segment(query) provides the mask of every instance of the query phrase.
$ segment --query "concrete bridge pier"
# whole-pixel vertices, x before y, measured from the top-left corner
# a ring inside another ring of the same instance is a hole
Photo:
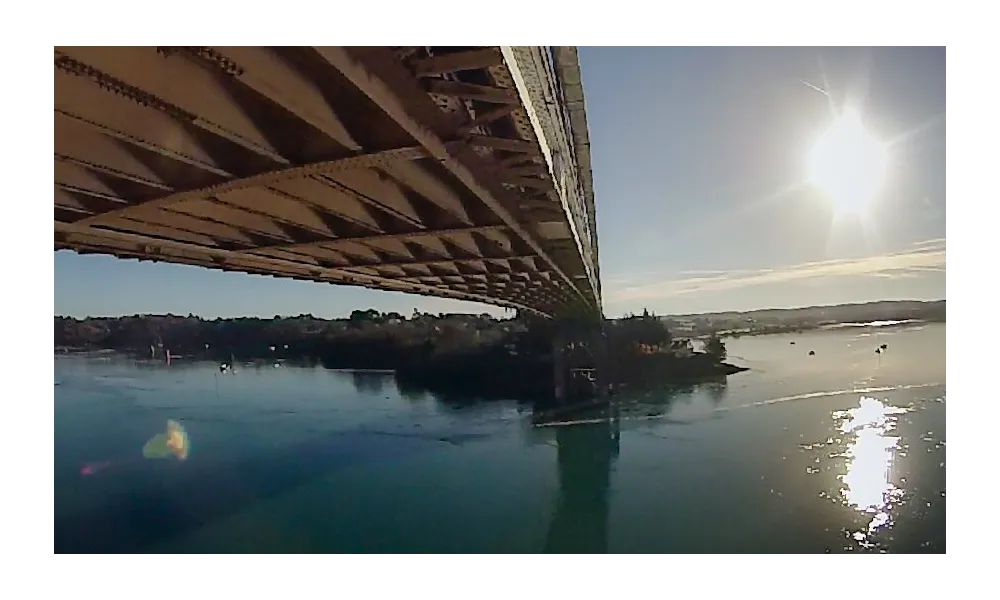
[[[552,357],[553,373],[554,395],[557,401],[562,402],[566,399],[566,387],[568,372],[566,349],[566,338],[562,331],[558,330],[552,335]]]
[[[556,321],[552,336],[552,358],[554,398],[561,403],[571,397],[588,396],[605,397],[608,392],[607,378],[608,354],[607,340],[600,323],[565,321]]]

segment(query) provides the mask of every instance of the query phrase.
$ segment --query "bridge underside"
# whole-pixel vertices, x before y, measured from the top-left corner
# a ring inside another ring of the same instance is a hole
[[[575,311],[600,312],[600,290],[595,290],[523,102],[499,47],[274,48],[230,47],[55,48],[55,248],[428,295],[489,303],[549,315]]]

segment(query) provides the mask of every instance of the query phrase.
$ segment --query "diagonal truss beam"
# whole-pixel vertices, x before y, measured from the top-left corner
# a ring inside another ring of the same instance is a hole
[[[421,147],[406,147],[310,164],[280,169],[243,178],[235,179],[199,189],[182,191],[147,201],[92,216],[77,222],[84,225],[97,224],[105,217],[128,217],[140,214],[147,209],[164,207],[189,200],[200,199],[241,189],[273,185],[287,180],[388,165],[395,163],[411,161],[428,156],[427,150]]]
[[[460,127],[458,131],[459,135],[466,135],[472,132],[478,127],[486,125],[513,113],[517,108],[517,104],[511,105],[504,105],[492,110],[479,114],[472,120]]]
[[[548,263],[551,267],[584,302],[588,302],[587,298],[575,283],[541,246],[513,217],[491,193],[479,183],[469,168],[455,157],[442,139],[410,114],[400,97],[364,63],[358,59],[345,47],[314,47],[318,54],[361,91],[425,148],[450,172],[458,179],[535,252]]]
[[[250,260],[264,264],[295,269],[304,269],[315,275],[317,279],[324,275],[344,283],[361,283],[398,291],[412,291],[439,296],[446,296],[495,305],[499,304],[518,308],[543,316],[549,315],[532,307],[503,299],[469,292],[457,292],[440,287],[410,282],[401,282],[397,279],[345,271],[341,268],[321,267],[278,258],[249,255],[245,253],[172,240],[160,239],[139,234],[103,229],[96,229],[76,223],[72,224],[54,221],[55,233],[64,236],[61,244],[72,247],[74,243],[72,238],[74,234],[106,239],[155,248],[168,248],[178,251],[205,255],[223,262],[227,259],[242,261]]]
[[[463,99],[515,106],[520,102],[514,90],[503,88],[436,79],[425,80],[425,88],[432,93]]]

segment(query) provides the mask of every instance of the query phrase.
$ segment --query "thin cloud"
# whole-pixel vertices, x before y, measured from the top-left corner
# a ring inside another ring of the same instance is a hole
[[[737,274],[751,274],[757,272],[754,270],[750,270],[741,269],[737,270],[699,270],[681,271],[679,274],[684,276],[699,277],[731,276]]]
[[[749,271],[711,272],[701,271],[699,275],[688,276],[664,282],[634,285],[623,285],[617,289],[608,291],[607,296],[611,302],[637,301],[667,298],[698,293],[723,291],[767,284],[846,277],[871,277],[883,279],[900,279],[911,278],[926,272],[944,272],[946,264],[946,251],[944,238],[915,243],[910,251],[858,258],[811,262],[779,268]]]
[[[944,238],[935,238],[914,243],[912,246],[913,250],[928,248],[944,250],[945,248],[945,243],[946,243]]]

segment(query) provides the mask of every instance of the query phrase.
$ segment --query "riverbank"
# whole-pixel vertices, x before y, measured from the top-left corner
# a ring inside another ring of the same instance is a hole
[[[481,352],[438,356],[399,365],[391,369],[375,369],[344,366],[311,357],[299,357],[287,359],[250,359],[237,361],[237,372],[249,368],[272,368],[276,365],[320,366],[329,371],[368,374],[391,375],[400,390],[416,394],[429,393],[456,400],[463,398],[471,400],[499,400],[518,399],[545,403],[552,399],[554,388],[552,361],[548,356],[520,356],[488,349]],[[716,381],[749,369],[719,361],[700,352],[682,357],[665,354],[631,357],[623,367],[608,366],[603,381],[614,391],[651,389],[674,385],[685,385]],[[112,350],[59,349],[56,354],[85,355],[111,360],[115,355],[127,356],[139,365],[156,366],[166,360],[154,360],[137,353]],[[577,400],[591,398],[600,392],[586,374],[593,369],[579,369],[576,378],[571,373],[569,396]],[[203,365],[207,360],[196,356],[182,356],[171,360],[172,368]]]
[[[351,319],[335,321],[316,319],[306,314],[294,318],[205,320],[192,316],[147,316],[80,320],[56,318],[56,347],[127,352],[145,361],[207,360],[222,363],[257,361],[276,363],[287,361],[321,365],[329,369],[393,370],[401,386],[445,394],[494,398],[551,398],[556,388],[552,352],[557,333],[551,321],[509,319],[499,320],[486,315],[432,315],[415,313],[409,320],[399,315],[358,310]],[[646,312],[637,316],[595,324],[563,324],[563,335],[582,334],[583,338],[563,340],[569,396],[602,394],[597,386],[639,385],[696,381],[739,372],[738,367],[724,366],[725,346],[718,340],[703,353],[694,352],[690,340],[673,337],[663,320]],[[610,358],[598,364],[594,353],[605,354]],[[593,375],[598,367],[602,371],[599,378]]]

